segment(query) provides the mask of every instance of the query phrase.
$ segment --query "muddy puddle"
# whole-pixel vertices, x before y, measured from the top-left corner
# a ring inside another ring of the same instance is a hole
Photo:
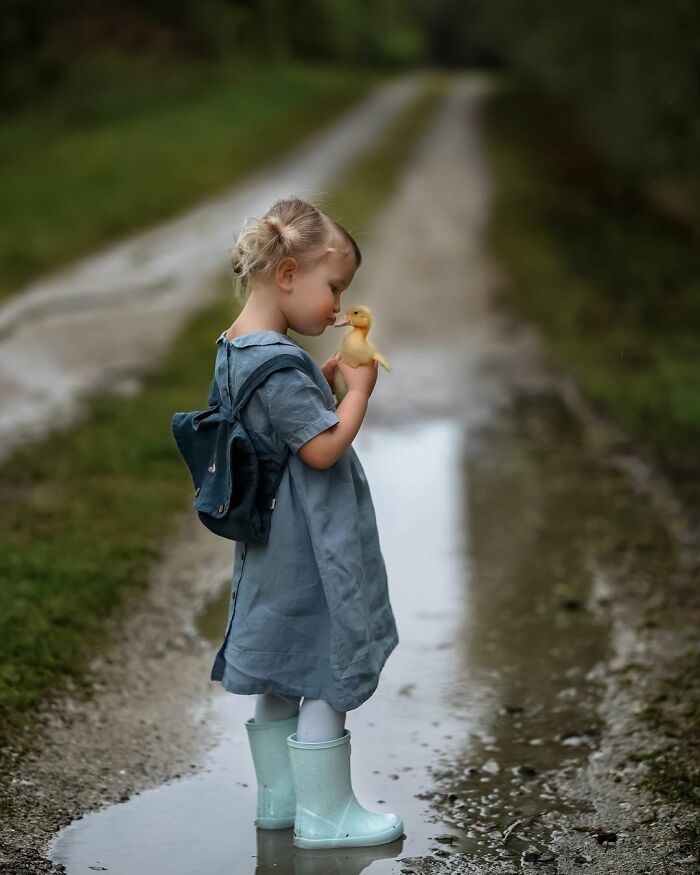
[[[367,426],[353,442],[371,484],[401,642],[387,663],[374,696],[346,717],[353,740],[353,777],[357,798],[370,810],[399,812],[405,821],[405,838],[386,846],[332,851],[294,849],[291,830],[255,830],[255,778],[243,723],[253,712],[253,697],[231,695],[220,688],[187,719],[208,719],[220,737],[201,772],[163,785],[74,822],[55,838],[49,856],[72,872],[106,871],[142,875],[206,873],[323,873],[397,872],[418,864],[414,858],[465,855],[474,868],[546,852],[553,814],[573,810],[557,793],[556,776],[595,755],[600,728],[595,719],[600,667],[609,647],[602,533],[617,524],[608,502],[606,474],[588,458],[568,417],[551,398],[531,396],[502,411],[489,423],[470,429],[458,418],[445,418],[403,429]],[[230,593],[227,586],[198,616],[198,629],[215,650],[223,635]]]

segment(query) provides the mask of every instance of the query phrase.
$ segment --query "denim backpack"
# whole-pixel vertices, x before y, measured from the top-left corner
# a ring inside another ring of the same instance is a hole
[[[282,353],[267,360],[252,372],[238,392],[232,408],[222,402],[215,377],[212,383],[206,411],[176,412],[172,418],[172,433],[191,475],[195,489],[193,506],[203,524],[214,533],[231,540],[254,543],[268,543],[271,515],[274,505],[274,494],[279,484],[286,459],[257,453],[238,413],[266,377],[274,371],[289,367],[299,368],[315,380],[311,365],[298,355]]]

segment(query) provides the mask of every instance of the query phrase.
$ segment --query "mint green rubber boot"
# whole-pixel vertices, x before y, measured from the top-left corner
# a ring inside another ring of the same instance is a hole
[[[295,731],[287,739],[297,802],[292,844],[301,848],[320,848],[359,847],[383,844],[399,838],[403,833],[403,821],[398,815],[391,813],[373,813],[364,808],[355,797],[351,783],[350,754],[350,731],[346,729],[340,738],[314,743],[298,742]]]
[[[287,719],[261,722],[256,722],[254,718],[248,719],[245,723],[257,778],[258,790],[255,825],[264,829],[278,829],[287,828],[294,825],[296,805],[296,800],[287,742],[290,732],[296,731],[298,720],[298,714]]]

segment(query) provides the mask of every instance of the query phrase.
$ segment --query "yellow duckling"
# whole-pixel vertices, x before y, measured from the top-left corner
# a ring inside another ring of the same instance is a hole
[[[334,327],[353,326],[353,330],[344,336],[337,353],[343,362],[354,367],[371,362],[375,360],[388,371],[392,370],[389,364],[368,339],[372,318],[371,310],[367,306],[359,305],[346,310],[344,319],[335,323]],[[336,370],[333,377],[333,388],[339,404],[347,393],[347,385],[340,371]]]

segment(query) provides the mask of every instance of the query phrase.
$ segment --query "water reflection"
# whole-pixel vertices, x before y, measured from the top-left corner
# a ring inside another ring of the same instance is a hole
[[[433,799],[436,809],[453,825],[465,830],[468,850],[482,861],[501,861],[529,849],[546,849],[551,812],[570,810],[570,805],[557,794],[556,771],[574,767],[596,748],[601,730],[595,707],[601,689],[599,672],[609,648],[609,626],[598,578],[609,539],[622,524],[609,499],[620,486],[609,470],[586,453],[573,422],[552,397],[523,398],[506,414],[479,430],[463,460],[469,539],[471,608],[456,639],[463,664],[470,667],[472,677],[463,677],[454,690],[455,700],[469,700],[475,685],[488,691],[488,718],[481,721],[481,731],[465,740],[459,750],[444,757],[432,771],[439,788]]]

